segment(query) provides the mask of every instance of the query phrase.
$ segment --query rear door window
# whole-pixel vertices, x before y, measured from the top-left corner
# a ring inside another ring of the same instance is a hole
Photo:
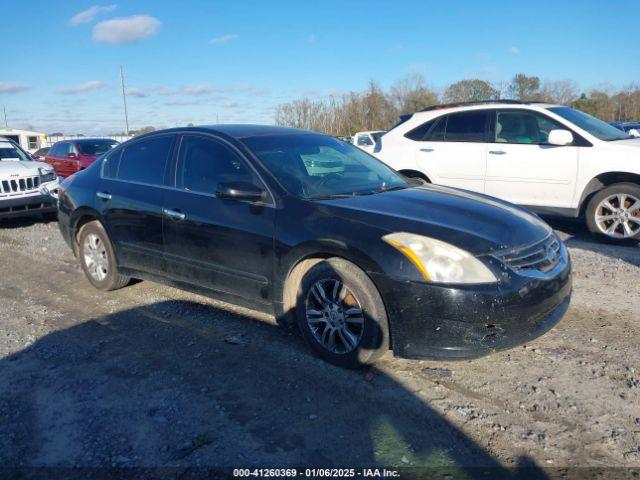
[[[435,123],[431,129],[427,132],[424,138],[425,141],[441,141],[445,140],[445,134],[447,126],[447,121],[448,117],[447,116],[441,117],[435,121]]]
[[[121,158],[118,166],[117,177],[120,180],[155,185],[162,185],[164,182],[164,175],[166,164],[171,152],[175,137],[172,135],[156,137],[145,140],[139,141],[123,149]]]
[[[406,133],[404,136],[409,139],[416,141],[423,141],[426,135],[431,129],[435,123],[439,121],[439,118],[432,120],[428,121],[413,129]]]
[[[487,138],[487,134],[489,115],[487,111],[470,111],[448,115],[445,134],[445,141],[450,142],[485,142]]]

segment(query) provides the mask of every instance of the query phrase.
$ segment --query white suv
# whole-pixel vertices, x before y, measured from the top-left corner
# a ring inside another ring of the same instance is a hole
[[[373,154],[408,177],[421,178],[425,181],[480,192],[516,203],[540,213],[585,219],[589,229],[601,239],[622,244],[637,244],[640,240],[640,141],[608,124],[577,110],[564,106],[539,103],[525,103],[514,101],[494,101],[437,106],[403,117],[401,122],[378,141]]]
[[[35,161],[32,156],[11,140],[0,137],[0,219],[19,216],[52,213],[57,211],[57,190],[59,186],[59,181],[52,167],[46,163]]]

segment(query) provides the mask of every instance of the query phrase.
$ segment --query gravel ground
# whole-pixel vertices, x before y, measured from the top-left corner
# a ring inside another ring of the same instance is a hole
[[[60,236],[55,222],[16,220],[0,224],[0,299],[3,317],[0,332],[0,465],[16,467],[50,466],[117,467],[362,466],[447,466],[457,470],[469,467],[640,467],[640,382],[638,340],[640,329],[640,248],[603,246],[591,240],[579,225],[555,224],[568,245],[574,262],[574,298],[568,314],[554,330],[530,344],[474,361],[456,362],[405,361],[388,356],[368,371],[341,371],[311,356],[297,333],[276,327],[271,317],[149,282],[140,282],[119,291],[103,294],[91,288]]]

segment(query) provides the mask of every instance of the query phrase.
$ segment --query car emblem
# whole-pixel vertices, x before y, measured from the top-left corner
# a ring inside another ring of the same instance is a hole
[[[15,178],[19,177],[19,174],[11,174],[10,176],[11,178]]]
[[[550,263],[555,263],[556,259],[557,260],[558,256],[557,252],[553,249],[553,244],[552,244],[545,246],[545,252],[547,259]]]

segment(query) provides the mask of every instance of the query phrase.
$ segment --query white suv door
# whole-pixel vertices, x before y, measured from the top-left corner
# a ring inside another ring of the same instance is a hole
[[[442,116],[429,122],[428,130],[417,141],[416,163],[419,169],[425,172],[433,183],[471,190],[484,193],[484,180],[486,165],[486,143],[489,126],[490,114],[488,110],[470,110]]]
[[[567,129],[567,127],[539,112],[523,109],[499,109],[494,111],[495,116],[492,120],[492,137],[487,149],[485,193],[522,205],[560,207],[570,208],[572,205],[578,168],[579,139],[574,132],[574,145],[556,146],[547,143],[548,133],[554,129]]]

